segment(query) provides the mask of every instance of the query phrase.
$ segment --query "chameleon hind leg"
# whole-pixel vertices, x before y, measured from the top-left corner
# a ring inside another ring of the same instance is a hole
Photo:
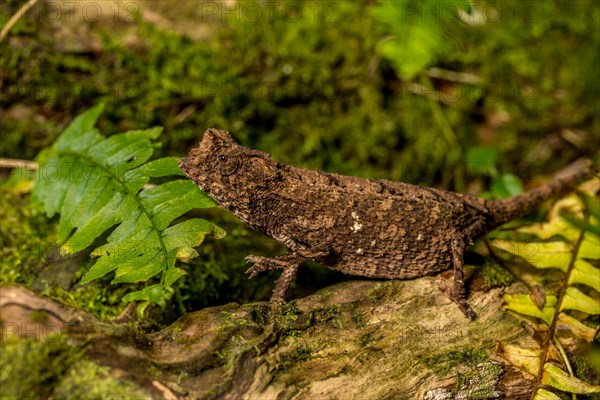
[[[452,258],[454,274],[452,287],[450,291],[450,298],[455,302],[466,317],[472,320],[476,317],[476,315],[469,304],[467,299],[464,281],[464,273],[463,269],[464,261],[464,253],[467,247],[473,243],[472,237],[477,237],[481,232],[484,225],[484,219],[477,219],[469,225],[467,229],[461,233],[455,234],[452,240],[451,245]]]
[[[450,297],[459,307],[459,308],[467,318],[473,320],[476,315],[469,304],[467,299],[464,281],[463,262],[463,255],[466,247],[463,238],[452,239],[451,247],[452,253],[454,274],[452,287],[450,291]]]

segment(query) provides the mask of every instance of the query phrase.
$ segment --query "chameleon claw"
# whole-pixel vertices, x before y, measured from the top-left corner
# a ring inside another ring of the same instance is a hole
[[[252,256],[252,255],[245,258],[246,262],[250,262],[255,264],[246,271],[247,274],[250,274],[249,278],[253,278],[259,274],[259,273],[275,269],[282,268],[282,267],[278,265],[269,258],[261,256]]]
[[[254,256],[249,256],[244,259],[248,263],[254,263],[254,265],[246,270],[245,273],[250,275],[248,279],[251,279],[257,276],[261,271],[260,269],[261,265],[257,259],[256,258],[258,257]]]
[[[247,274],[249,274],[249,277],[247,278],[251,279],[257,276],[258,274],[258,272],[254,270],[254,267],[251,267],[244,272]]]

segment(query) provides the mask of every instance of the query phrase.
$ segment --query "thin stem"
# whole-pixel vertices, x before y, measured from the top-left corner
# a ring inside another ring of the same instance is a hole
[[[441,69],[439,68],[431,68],[426,71],[426,74],[430,77],[442,79],[447,81],[456,82],[474,85],[480,84],[483,81],[480,77],[474,74]]]
[[[574,372],[570,363],[568,357],[564,348],[558,339],[559,338],[553,337],[553,341],[559,352],[567,369],[567,370],[571,376],[574,376]],[[574,400],[578,399],[575,393],[572,393],[572,399]]]
[[[38,0],[30,0],[22,6],[9,20],[0,32],[0,43],[5,38],[12,27],[21,19],[24,14],[38,2]]]
[[[39,166],[37,162],[26,160],[16,159],[0,158],[0,168],[23,168],[29,170],[37,170]]]
[[[537,391],[538,391],[544,370],[544,366],[548,358],[548,354],[556,329],[558,321],[558,315],[561,311],[562,304],[568,287],[569,287],[569,278],[574,268],[578,252],[584,237],[585,232],[581,231],[577,240],[573,248],[572,256],[569,263],[565,278],[557,295],[557,300],[555,312],[552,322],[544,339],[544,341],[541,347],[542,351],[540,360],[540,364],[537,375],[536,383],[530,399],[534,400]]]

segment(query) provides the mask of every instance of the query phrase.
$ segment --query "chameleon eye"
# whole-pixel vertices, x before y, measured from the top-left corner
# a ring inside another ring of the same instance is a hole
[[[234,151],[230,151],[227,153],[217,153],[216,157],[213,160],[213,168],[217,171],[222,175],[230,175],[236,172],[239,166],[240,162],[240,157],[238,153]]]

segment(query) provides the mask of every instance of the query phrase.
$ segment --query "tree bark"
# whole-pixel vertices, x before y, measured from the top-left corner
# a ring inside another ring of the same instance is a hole
[[[497,342],[523,342],[529,336],[514,317],[502,310],[501,289],[473,292],[469,300],[478,316],[473,322],[468,321],[454,304],[438,288],[437,278],[427,277],[408,281],[353,281],[341,283],[279,307],[265,302],[242,305],[233,303],[190,313],[159,332],[143,333],[132,324],[121,324],[102,321],[85,311],[69,307],[17,286],[0,288],[0,305],[3,341],[12,336],[29,337],[42,340],[53,332],[63,332],[73,345],[87,344],[82,357],[110,368],[113,375],[136,385],[147,398],[166,399],[356,399],[527,399],[532,385],[518,372],[494,355]]]

